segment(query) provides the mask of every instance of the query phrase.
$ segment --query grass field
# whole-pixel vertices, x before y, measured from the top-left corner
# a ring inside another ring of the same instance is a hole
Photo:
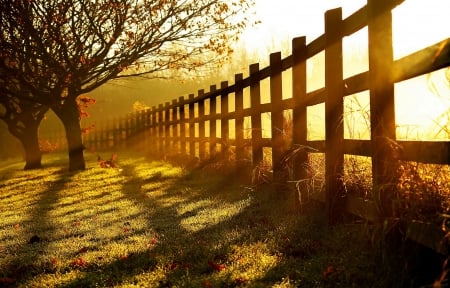
[[[397,253],[393,262],[379,249],[370,226],[360,222],[350,222],[334,227],[326,227],[321,206],[312,205],[299,214],[294,207],[292,199],[282,199],[269,186],[256,191],[235,183],[233,175],[212,173],[201,169],[191,171],[162,162],[150,161],[144,157],[127,153],[118,153],[117,168],[100,168],[95,155],[87,155],[87,170],[79,172],[68,172],[64,154],[45,155],[43,170],[22,171],[23,161],[0,162],[0,287],[271,287],[414,287],[419,273]]]

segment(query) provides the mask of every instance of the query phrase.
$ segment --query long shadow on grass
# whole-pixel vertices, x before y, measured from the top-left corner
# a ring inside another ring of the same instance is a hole
[[[227,216],[214,223],[199,223],[194,223],[193,229],[189,229],[189,225],[186,220],[205,211],[212,206],[217,206],[217,201],[232,204],[246,199],[246,195],[230,197],[223,195],[224,191],[231,189],[242,189],[234,184],[224,174],[219,177],[220,181],[210,181],[208,175],[200,175],[198,171],[180,178],[167,176],[157,171],[145,178],[139,177],[133,165],[122,166],[124,176],[128,179],[123,185],[122,192],[126,197],[144,209],[150,211],[147,225],[157,236],[155,241],[147,249],[109,263],[100,267],[86,270],[82,278],[67,283],[62,287],[85,287],[97,285],[113,286],[126,282],[139,281],[134,277],[139,274],[157,271],[163,275],[154,283],[147,283],[152,286],[168,287],[187,284],[194,285],[201,285],[200,279],[211,276],[221,270],[221,264],[227,261],[227,257],[232,253],[233,246],[243,242],[250,243],[264,240],[268,232],[264,225],[266,220],[262,218],[252,219],[250,215],[256,215],[260,205],[259,201],[250,200],[236,213]],[[157,191],[149,191],[142,188],[142,184],[151,181],[162,181],[166,186],[160,195],[151,195]],[[236,233],[239,227],[250,227],[261,230],[258,237],[252,238],[246,233]],[[204,203],[187,210],[183,209],[188,205],[194,203]],[[175,198],[173,202],[167,202],[167,198]],[[227,285],[234,286],[232,278]]]
[[[43,191],[38,193],[38,198],[35,202],[29,214],[28,219],[20,223],[18,227],[24,227],[23,235],[25,241],[21,242],[19,248],[14,248],[16,257],[11,261],[6,269],[7,276],[24,284],[27,280],[48,269],[48,267],[43,267],[40,259],[47,253],[49,244],[52,239],[50,237],[56,229],[55,224],[50,221],[49,213],[55,206],[59,198],[59,193],[63,190],[66,183],[70,182],[76,172],[67,172],[67,169],[62,168],[52,173],[57,175],[55,180],[49,180],[45,181],[47,186]],[[39,173],[39,171],[30,171],[26,173]],[[44,172],[41,177],[46,174]]]

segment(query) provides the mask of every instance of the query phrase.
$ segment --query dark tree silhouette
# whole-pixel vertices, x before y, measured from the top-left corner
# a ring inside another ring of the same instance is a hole
[[[60,119],[65,127],[69,153],[69,170],[85,169],[80,122],[80,116],[77,105],[77,98],[116,78],[139,76],[148,77],[161,77],[161,72],[172,69],[194,71],[213,61],[218,61],[232,52],[229,46],[248,22],[244,16],[251,6],[250,0],[101,0],[97,1],[85,0],[35,0],[31,1],[11,0],[1,0],[0,25],[1,68],[15,76],[22,86],[30,90],[29,96],[35,102],[51,108]]]
[[[27,90],[21,88],[19,83],[10,75],[0,72],[0,119],[4,121],[7,125],[9,132],[20,141],[24,149],[25,155],[25,170],[30,169],[42,168],[41,162],[42,156],[40,148],[38,136],[38,129],[41,122],[49,108],[36,102],[30,101],[31,97],[27,96]]]

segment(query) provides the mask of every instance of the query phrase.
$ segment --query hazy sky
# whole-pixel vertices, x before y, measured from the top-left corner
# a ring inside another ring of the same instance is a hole
[[[292,38],[299,36],[306,36],[309,43],[324,32],[324,14],[326,10],[342,6],[344,19],[366,4],[366,0],[255,0],[256,6],[256,14],[253,20],[260,20],[261,24],[248,27],[243,34],[231,61],[231,65],[212,72],[211,75],[219,75],[225,71],[229,71],[230,78],[235,73],[243,73],[248,76],[248,66],[253,63],[260,62],[260,68],[267,66],[269,61],[269,53],[281,51],[284,58],[290,54],[290,45]],[[406,0],[393,11],[393,22],[394,58],[400,58],[444,39],[450,37],[450,18],[447,13],[450,9],[450,0]],[[206,81],[202,83],[199,79],[158,83],[149,81],[128,83],[123,83],[124,87],[107,85],[94,92],[92,96],[101,98],[98,108],[107,111],[109,105],[128,112],[132,111],[132,104],[136,99],[150,106],[165,102],[192,93],[196,94],[199,88],[208,91],[210,84],[217,84],[222,80],[233,80],[221,78],[215,83]],[[434,97],[427,87],[425,76],[421,84],[407,85],[397,85],[398,95],[397,115],[400,122],[415,125],[419,122],[430,121],[430,115],[437,115],[450,106],[450,96],[446,95],[439,98]],[[344,77],[367,70],[367,28],[350,37],[344,38]],[[438,75],[436,79],[444,78]]]

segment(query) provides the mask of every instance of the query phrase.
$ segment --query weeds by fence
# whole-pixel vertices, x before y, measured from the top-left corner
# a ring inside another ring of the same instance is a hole
[[[404,1],[386,1],[368,0],[368,4],[344,20],[340,8],[327,11],[325,15],[325,33],[307,45],[305,37],[294,38],[292,42],[292,54],[282,60],[281,53],[270,54],[270,66],[260,69],[258,62],[249,66],[249,76],[244,79],[243,74],[236,74],[234,84],[222,81],[219,89],[213,84],[207,93],[202,89],[186,98],[182,97],[110,122],[85,135],[84,142],[89,149],[97,150],[135,145],[152,152],[153,156],[188,155],[201,161],[222,156],[230,158],[251,178],[266,159],[264,151],[269,150],[273,169],[273,181],[280,183],[294,182],[302,192],[312,183],[305,181],[311,178],[311,153],[324,153],[325,159],[323,200],[326,204],[329,222],[334,222],[345,210],[371,221],[400,221],[398,205],[397,185],[406,161],[445,165],[450,165],[450,141],[397,141],[396,136],[394,93],[394,84],[405,80],[450,66],[450,38],[400,59],[394,61],[393,54],[391,10]],[[370,140],[344,139],[344,97],[363,91],[370,91]],[[369,70],[344,79],[343,74],[343,38],[352,34],[368,26]],[[349,193],[343,179],[346,172],[345,155],[368,156],[372,182],[370,199]],[[442,253],[449,253],[445,235],[446,229],[434,224],[414,221],[407,223],[406,235]],[[307,76],[306,61],[322,51],[325,53],[325,87],[307,93]],[[307,108],[321,103],[325,104],[325,140],[313,141],[308,139]],[[292,97],[288,98],[283,95],[282,73],[289,69],[292,75]],[[267,78],[270,84],[270,102],[261,104],[261,82]],[[262,115],[270,114],[270,137],[264,137]],[[291,127],[286,126],[286,111],[290,111],[292,116]],[[290,167],[292,173],[286,173],[286,167]],[[280,193],[290,190],[280,188]]]

